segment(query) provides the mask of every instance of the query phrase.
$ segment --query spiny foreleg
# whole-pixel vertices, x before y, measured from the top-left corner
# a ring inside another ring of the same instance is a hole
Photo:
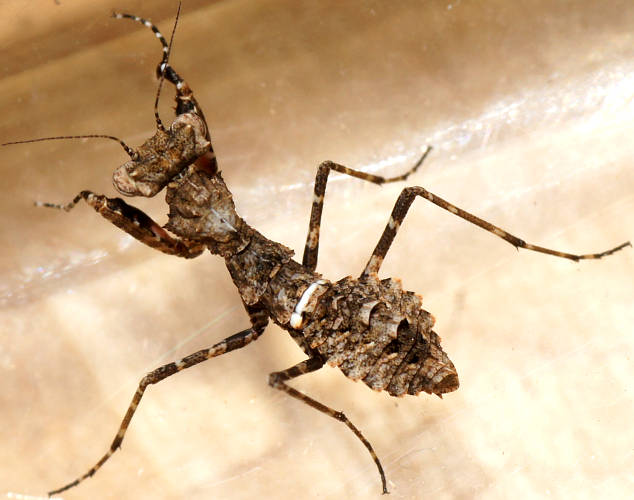
[[[48,207],[66,211],[70,211],[82,199],[103,217],[139,241],[161,252],[186,258],[194,258],[201,254],[206,246],[193,241],[182,239],[172,236],[140,209],[128,204],[120,198],[109,198],[84,189],[72,201],[66,204],[57,204],[42,202],[35,202],[36,206]]]

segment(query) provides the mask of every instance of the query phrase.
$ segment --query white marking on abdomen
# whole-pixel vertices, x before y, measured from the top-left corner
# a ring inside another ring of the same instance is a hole
[[[289,322],[291,327],[296,329],[302,327],[303,319],[302,315],[303,311],[315,290],[321,285],[328,283],[327,281],[323,280],[318,280],[310,285],[304,292],[301,297],[296,306],[292,314]]]

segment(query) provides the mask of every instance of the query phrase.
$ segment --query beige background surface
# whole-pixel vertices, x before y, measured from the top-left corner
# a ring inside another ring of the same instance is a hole
[[[174,47],[173,64],[191,84],[207,114],[222,169],[243,216],[265,234],[302,252],[316,167],[325,158],[372,172],[399,173],[428,143],[436,147],[424,169],[410,180],[536,244],[577,252],[598,251],[634,237],[634,70],[634,4],[630,1],[349,1],[185,1]],[[366,434],[383,460],[393,498],[626,498],[634,493],[634,309],[634,252],[627,250],[607,260],[577,264],[520,251],[422,201],[416,202],[381,272],[403,278],[405,288],[421,292],[461,378],[461,389],[442,400],[425,396],[395,399],[354,383],[332,368],[296,381],[295,386],[347,414]],[[68,215],[32,207],[33,200],[66,201],[85,188],[112,195],[110,172],[127,158],[115,143],[73,141],[0,148],[1,187],[0,264],[0,493],[41,495],[83,473],[107,448],[139,379],[148,370],[213,343],[248,324],[221,260],[208,255],[189,262],[159,254],[134,242],[82,205]],[[122,448],[99,473],[63,498],[379,498],[378,476],[366,452],[345,427],[268,388],[267,374],[299,362],[303,355],[286,334],[273,326],[256,344],[173,377],[147,392]],[[158,44],[143,27],[107,17],[113,7],[151,18],[169,33],[177,6],[173,1],[5,2],[0,5],[0,141],[60,134],[110,133],[136,145],[153,133],[154,67],[160,56]],[[327,193],[319,271],[333,279],[361,272],[402,185],[379,188],[346,178],[335,178]],[[161,221],[166,210],[160,197],[135,203]],[[161,107],[164,120],[170,116],[171,95],[167,90]]]

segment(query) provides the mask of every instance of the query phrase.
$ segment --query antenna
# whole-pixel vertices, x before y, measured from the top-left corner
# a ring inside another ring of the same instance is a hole
[[[171,50],[178,21],[181,9],[181,2],[179,1],[178,8],[169,43],[160,66],[161,68],[160,78],[154,105],[154,111],[157,127],[160,130],[165,131],[165,128],[160,118],[158,110],[158,106],[162,85],[165,79],[165,73],[168,66],[168,61]]]
[[[103,138],[113,140],[119,143],[133,161],[138,160],[138,153],[120,139],[114,136],[97,134],[89,134],[87,135],[79,135],[59,136],[40,138],[17,141],[8,142],[0,144],[0,146],[6,146],[10,145],[49,141],[56,140],[79,139]]]

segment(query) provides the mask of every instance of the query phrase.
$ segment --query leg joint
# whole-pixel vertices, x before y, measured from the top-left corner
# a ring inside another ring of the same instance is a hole
[[[270,374],[269,373],[269,378],[268,382],[271,387],[275,388],[279,388],[282,386],[285,379],[284,378],[279,372],[275,372]]]

